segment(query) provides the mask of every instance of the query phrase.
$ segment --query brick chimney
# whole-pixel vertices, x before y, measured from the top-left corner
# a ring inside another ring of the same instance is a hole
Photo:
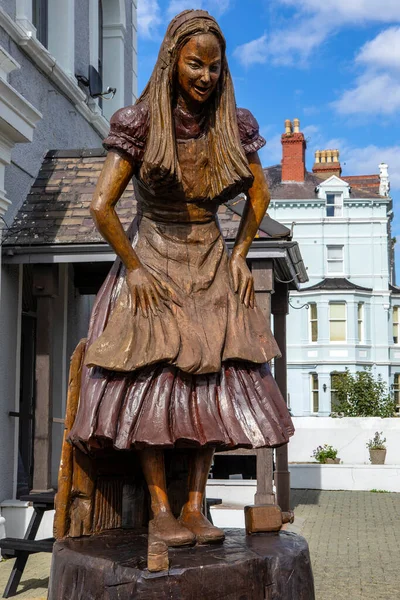
[[[339,159],[339,150],[335,149],[333,150],[317,150],[315,153],[315,162],[312,170],[314,174],[318,177],[323,180],[327,179],[333,175],[340,177],[342,172],[342,171]]]
[[[282,182],[304,182],[305,176],[305,159],[306,141],[303,134],[300,131],[300,123],[299,119],[294,119],[293,123],[289,120],[285,120],[285,133],[281,136],[282,148]]]

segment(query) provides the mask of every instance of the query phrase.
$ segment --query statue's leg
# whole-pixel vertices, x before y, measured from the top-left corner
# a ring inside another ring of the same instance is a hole
[[[203,503],[206,485],[211,465],[214,452],[214,448],[207,448],[191,452],[193,456],[190,463],[189,472],[189,491],[188,500],[183,507],[179,520],[182,524],[196,535],[196,539],[198,543],[206,543],[223,541],[225,536],[223,531],[211,524],[202,512]]]
[[[164,460],[164,452],[160,449],[148,448],[140,452],[141,463],[143,472],[147,483],[151,499],[151,507],[153,515],[153,519],[149,522],[149,534],[150,534],[163,541],[169,546],[175,547],[195,543],[195,537],[184,525],[179,523],[173,515],[168,501]]]

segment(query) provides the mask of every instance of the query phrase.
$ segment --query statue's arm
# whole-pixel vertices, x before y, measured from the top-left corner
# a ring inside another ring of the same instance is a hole
[[[249,166],[254,178],[253,184],[247,195],[247,199],[230,259],[230,269],[234,291],[239,293],[241,300],[247,306],[254,307],[254,284],[252,276],[246,264],[246,258],[252,242],[258,230],[260,224],[264,216],[270,201],[270,195],[268,187],[257,152],[248,155]]]
[[[141,264],[123,228],[115,209],[116,205],[133,175],[134,167],[129,160],[116,152],[110,151],[107,155],[92,200],[90,208],[90,212],[98,230],[103,237],[112,247],[116,253],[121,259],[127,269],[135,269]]]
[[[107,156],[96,187],[90,207],[90,211],[98,230],[104,238],[108,242],[125,265],[127,273],[126,278],[131,293],[133,313],[139,308],[146,317],[150,310],[155,314],[162,309],[162,299],[166,297],[166,293],[162,286],[154,278],[141,263],[126,234],[115,210],[115,206],[123,193],[134,173],[134,166],[131,161],[114,151],[110,151]]]

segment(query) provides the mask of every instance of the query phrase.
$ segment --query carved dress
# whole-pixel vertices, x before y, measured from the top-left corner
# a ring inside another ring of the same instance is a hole
[[[117,258],[97,297],[92,313],[86,350],[78,412],[69,439],[84,449],[109,446],[119,449],[180,446],[195,447],[211,445],[220,450],[241,447],[255,448],[282,445],[294,431],[287,408],[266,362],[280,353],[261,309],[245,306],[230,285],[227,251],[218,225],[217,214],[219,204],[243,191],[243,183],[215,198],[210,198],[210,176],[205,118],[189,116],[177,107],[174,112],[177,153],[182,175],[182,184],[172,187],[146,188],[139,175],[149,124],[147,103],[143,103],[118,111],[111,120],[110,134],[103,143],[105,147],[119,152],[132,161],[135,169],[134,185],[137,202],[137,214],[128,233],[140,261],[157,280],[167,283],[172,292],[161,313],[144,316],[140,309],[134,315],[122,261]],[[265,144],[254,118],[247,110],[237,109],[237,117],[241,143],[246,154],[256,151]],[[196,204],[196,220],[188,209],[189,202]]]

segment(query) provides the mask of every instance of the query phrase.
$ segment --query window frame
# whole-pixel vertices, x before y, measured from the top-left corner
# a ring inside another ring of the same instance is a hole
[[[46,48],[48,48],[48,30],[49,26],[48,7],[48,0],[32,0],[32,22],[36,30],[36,37],[39,42]]]
[[[329,344],[341,344],[346,343],[348,338],[347,325],[347,305],[345,301],[330,301],[329,304]],[[344,322],[344,328],[345,334],[343,340],[331,340],[331,322]],[[344,305],[344,319],[332,318],[331,313],[331,305]]]
[[[343,217],[343,192],[335,192],[326,192],[326,207],[325,205],[326,211],[326,218],[339,218]],[[328,208],[333,208],[333,214],[331,215],[328,214]],[[333,202],[328,201],[329,197],[333,197]]]
[[[332,277],[344,275],[345,270],[344,261],[344,245],[334,244],[326,244],[326,262],[327,268],[326,272],[328,277]],[[341,257],[340,259],[329,257],[329,252],[333,250],[338,250],[336,249],[341,249]],[[329,267],[333,264],[341,264],[341,270],[335,271],[331,271]]]
[[[400,373],[396,373],[394,374],[393,383],[393,399],[395,403],[395,413],[398,414],[400,413]]]
[[[318,307],[316,302],[310,302],[309,305],[308,325],[309,327],[309,343],[313,344],[318,343]],[[316,339],[313,339],[313,323],[317,324],[316,325]],[[315,318],[312,318],[312,311],[314,307],[315,309]]]
[[[365,317],[364,302],[358,302],[357,305],[357,323],[358,343],[362,345],[365,341]],[[360,315],[360,308],[361,310],[361,318]]]
[[[392,311],[392,332],[393,344],[395,345],[399,345],[399,306],[395,305],[397,306],[393,306]],[[395,337],[395,330],[397,334]],[[395,320],[395,316],[396,314],[396,318]]]
[[[318,414],[320,410],[319,395],[319,380],[318,373],[312,372],[314,373],[310,373],[310,389],[311,411],[312,414]],[[315,410],[315,399],[317,400],[316,404],[317,406],[317,410]],[[315,386],[316,383],[316,388]]]
[[[336,392],[336,390],[333,384],[333,380],[335,376],[343,376],[345,375],[345,371],[334,371],[330,373],[330,402],[331,412],[333,412],[333,406],[334,402],[333,400],[333,396]]]

